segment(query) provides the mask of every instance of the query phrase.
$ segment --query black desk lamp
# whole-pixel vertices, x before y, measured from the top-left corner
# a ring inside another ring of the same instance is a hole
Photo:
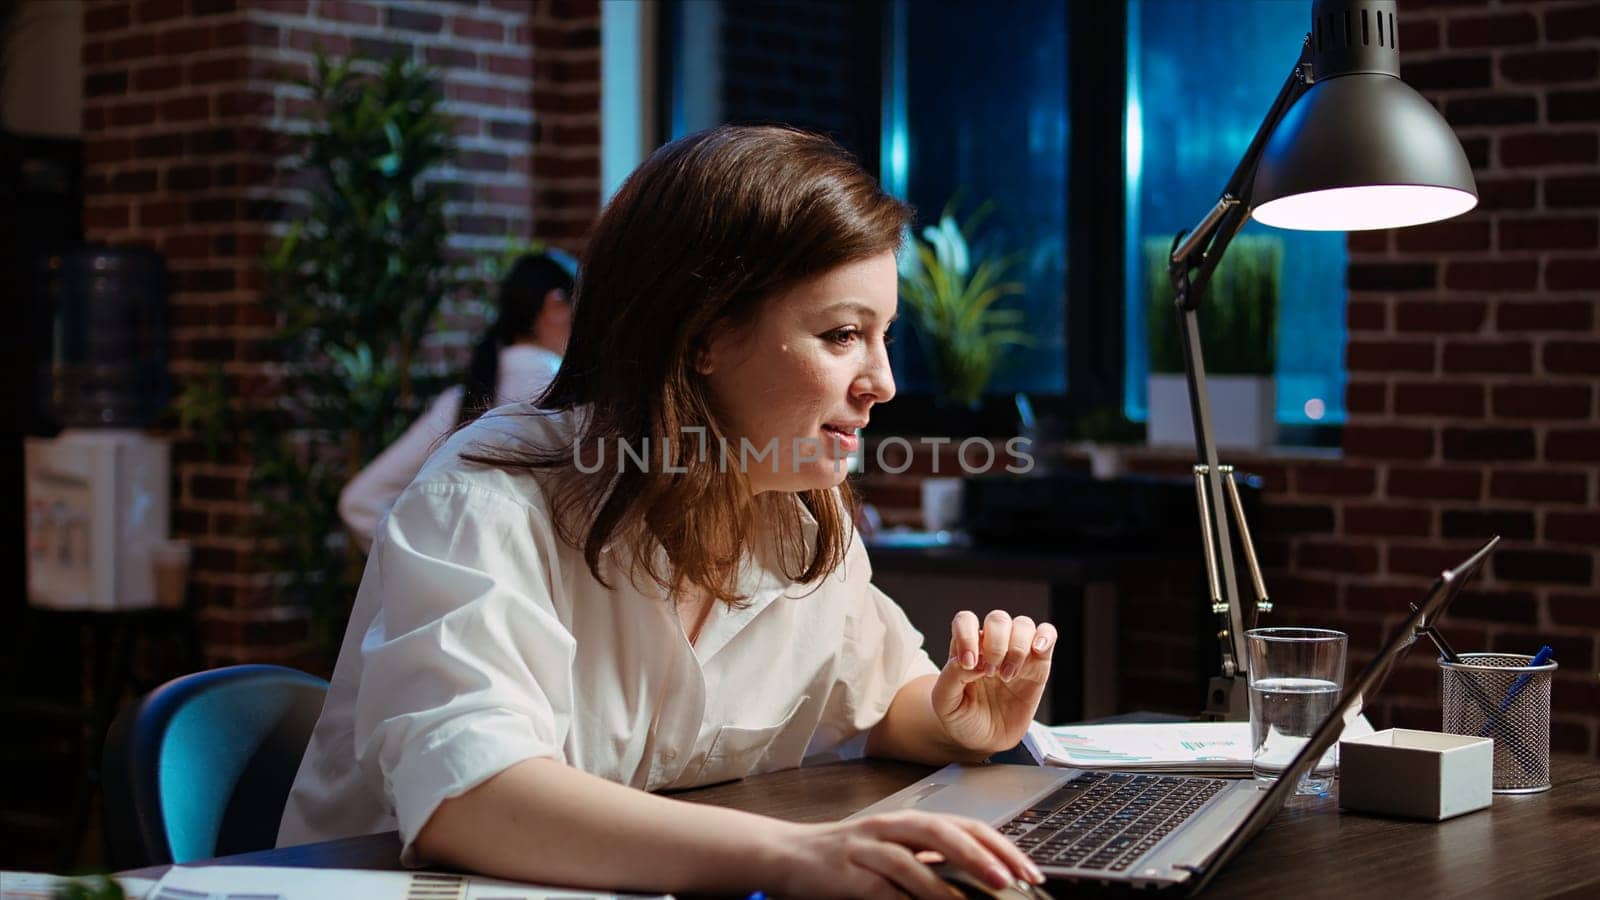
[[[1205,287],[1225,250],[1250,215],[1269,226],[1305,230],[1360,230],[1415,225],[1459,215],[1477,205],[1475,182],[1459,141],[1434,108],[1400,80],[1394,0],[1313,0],[1312,27],[1295,66],[1213,208],[1192,231],[1178,233],[1169,259],[1199,463],[1194,469],[1212,611],[1220,617],[1221,676],[1213,678],[1208,692],[1207,717],[1248,719],[1244,635],[1246,618],[1236,581],[1226,505],[1232,508],[1257,599],[1249,620],[1272,610],[1229,466],[1220,465],[1211,429],[1210,406],[1196,316]]]

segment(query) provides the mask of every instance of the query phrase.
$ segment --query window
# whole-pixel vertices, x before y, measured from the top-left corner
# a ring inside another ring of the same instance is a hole
[[[1309,23],[1308,4],[1263,0],[1208,0],[1204,3],[1131,0],[1128,11],[1126,163],[1126,269],[1124,409],[1131,419],[1145,418],[1145,382],[1148,366],[1145,313],[1147,297],[1141,246],[1146,239],[1169,240],[1178,230],[1192,227],[1212,206],[1294,64]],[[1251,221],[1241,234],[1269,234],[1283,241],[1283,267],[1277,333],[1277,418],[1287,437],[1344,422],[1345,236],[1342,232],[1301,232],[1266,228]]]
[[[883,180],[888,188],[917,207],[919,226],[935,223],[951,198],[958,198],[957,219],[964,222],[982,203],[993,203],[993,212],[978,226],[976,250],[1016,259],[1008,275],[1022,284],[1024,293],[1010,302],[1024,311],[1033,344],[1015,349],[989,385],[989,394],[1066,392],[1065,279],[1067,265],[1068,87],[1067,7],[1056,0],[1022,0],[999,4],[977,0],[931,3],[894,0],[887,45],[892,77],[886,81]],[[903,333],[894,347],[894,365],[903,393],[928,393],[934,386],[913,335]]]
[[[1192,226],[1209,209],[1288,73],[1308,24],[1307,3],[1262,0],[1084,2],[947,0],[700,0],[661,4],[660,120],[663,140],[722,122],[782,121],[831,133],[930,224],[959,192],[962,215],[991,199],[996,206],[978,235],[996,252],[1016,255],[1031,339],[993,380],[981,415],[962,424],[1000,433],[1017,425],[1010,394],[1027,391],[1040,411],[1072,419],[1097,407],[1120,406],[1136,421],[1144,419],[1147,362],[1141,241]],[[1284,242],[1277,353],[1278,418],[1289,441],[1343,421],[1344,235],[1270,230],[1252,223],[1245,231],[1270,233]],[[882,412],[887,428],[935,432],[955,427],[933,401],[933,381],[906,323],[893,350],[901,397]]]

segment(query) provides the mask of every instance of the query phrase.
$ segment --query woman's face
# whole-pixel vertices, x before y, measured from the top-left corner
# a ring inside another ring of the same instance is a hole
[[[894,254],[888,252],[831,270],[766,300],[754,321],[744,328],[718,330],[699,363],[731,452],[727,467],[745,470],[755,491],[797,491],[832,487],[844,481],[848,457],[859,448],[859,430],[867,424],[873,404],[889,401],[896,393],[884,339],[897,310],[897,273]]]

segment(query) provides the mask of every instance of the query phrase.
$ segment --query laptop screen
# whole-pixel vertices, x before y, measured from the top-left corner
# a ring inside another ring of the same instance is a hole
[[[1335,709],[1311,737],[1243,824],[1220,849],[1193,887],[1196,892],[1230,859],[1274,817],[1293,793],[1297,784],[1338,740],[1347,725],[1363,711],[1365,700],[1379,690],[1397,661],[1422,632],[1423,627],[1433,624],[1444,613],[1464,582],[1476,573],[1500,539],[1496,535],[1456,568],[1442,573],[1429,590],[1426,601],[1418,606],[1344,693]]]

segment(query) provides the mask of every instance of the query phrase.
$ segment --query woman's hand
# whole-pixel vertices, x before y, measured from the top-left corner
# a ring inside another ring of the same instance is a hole
[[[928,863],[945,860],[974,874],[996,889],[1020,879],[1042,884],[1043,876],[1015,844],[979,821],[955,816],[902,810],[845,822],[798,826],[794,839],[787,841],[773,893],[782,897],[935,898],[942,900],[963,896],[933,872]]]
[[[935,715],[953,742],[965,748],[986,753],[1002,752],[1018,744],[1033,719],[1049,675],[1051,659],[1057,636],[1054,626],[996,610],[989,613],[981,625],[974,612],[962,611],[953,619],[949,658],[933,687],[931,697]]]

